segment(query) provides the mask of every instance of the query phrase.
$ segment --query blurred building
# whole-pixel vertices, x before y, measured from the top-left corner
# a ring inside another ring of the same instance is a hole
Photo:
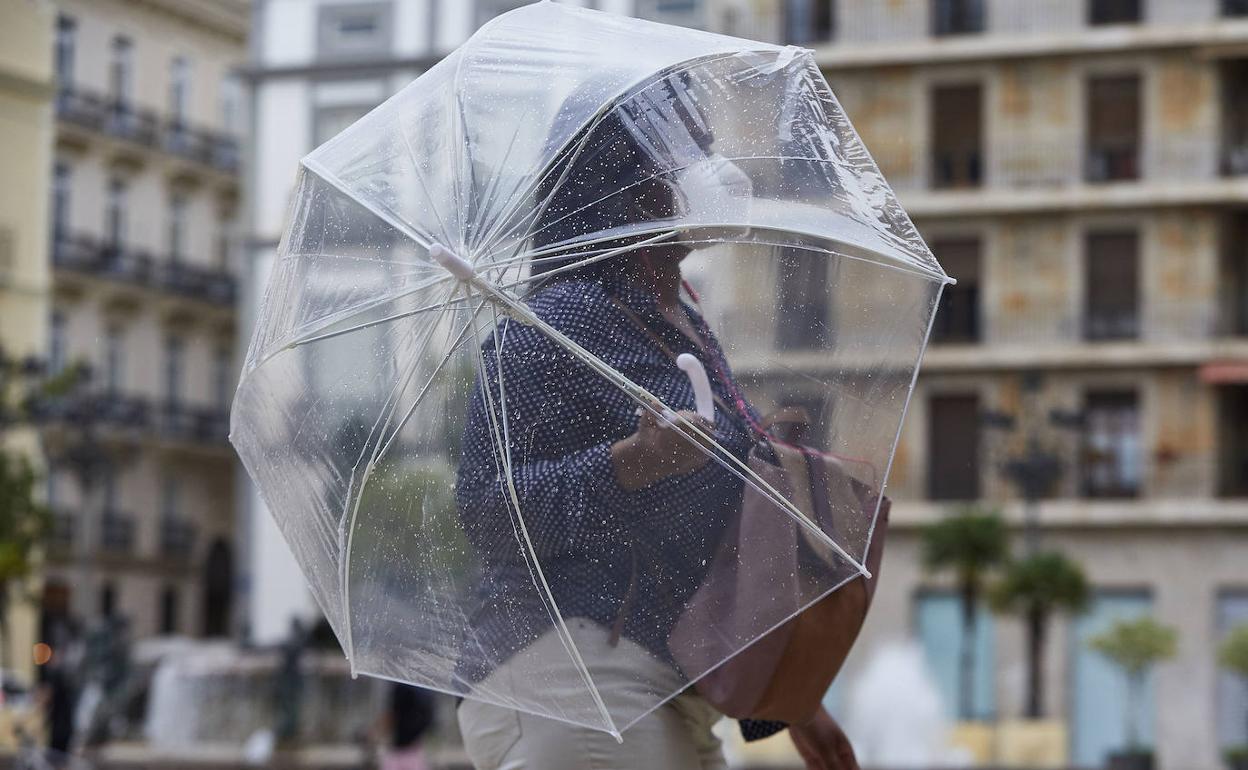
[[[40,414],[49,467],[47,497],[58,521],[43,598],[46,624],[68,616],[87,623],[111,614],[127,617],[134,637],[162,634],[221,635],[231,629],[234,460],[226,442],[228,405],[235,379],[235,305],[237,278],[232,246],[238,197],[240,91],[230,72],[244,56],[248,16],[244,0],[66,0],[59,2],[52,53],[57,77],[55,155],[49,164],[52,296],[45,331],[47,364],[52,374],[83,364],[86,376],[72,395],[44,404]]]
[[[282,231],[300,159],[420,75],[495,15],[528,4],[527,0],[254,0],[250,60],[245,72],[250,83],[251,147],[245,172],[243,318],[240,344],[245,347]],[[273,642],[287,635],[290,617],[316,612],[304,581],[252,483],[242,478],[240,494],[246,523],[245,579],[248,629],[254,640]],[[683,0],[582,0],[570,4],[696,27],[708,25],[708,3]]]
[[[713,25],[727,32],[812,46],[845,110],[956,286],[946,290],[888,483],[896,503],[878,604],[845,678],[851,684],[879,640],[912,635],[920,638],[950,713],[958,702],[957,655],[961,635],[958,601],[943,583],[922,574],[917,529],[960,501],[1005,500],[1008,518],[1021,525],[1025,507],[1003,467],[1020,454],[1029,433],[1061,460],[1060,474],[1037,505],[1042,547],[1060,549],[1083,564],[1096,593],[1086,614],[1053,625],[1047,648],[1046,712],[1066,721],[1069,763],[1095,766],[1124,745],[1124,719],[1131,708],[1147,716],[1144,743],[1157,746],[1161,767],[1215,768],[1224,746],[1247,743],[1244,696],[1216,666],[1215,648],[1222,634],[1248,617],[1248,4],[1237,0],[892,0],[776,0],[764,3],[722,0],[710,12]],[[1128,702],[1122,676],[1084,643],[1115,619],[1148,613],[1180,629],[1178,659],[1159,667],[1142,702]],[[973,715],[982,719],[1018,717],[1024,701],[1024,646],[1021,626],[982,611]],[[984,421],[992,412],[1015,417],[1013,427]],[[831,696],[845,703],[845,686]]]
[[[0,7],[4,22],[0,27],[0,168],[4,169],[5,184],[0,185],[0,365],[6,362],[30,370],[17,362],[36,362],[43,356],[51,274],[47,264],[47,169],[50,165],[54,84],[50,44],[55,14],[51,3],[44,0],[4,0]],[[7,658],[0,661],[0,667],[30,668],[30,649],[35,640],[37,610],[23,595],[29,593],[28,586],[10,586],[8,629],[11,638],[0,640],[0,649]],[[37,434],[31,430],[7,430],[0,425],[0,450],[32,456],[37,453]],[[16,397],[16,393],[0,393],[0,407],[13,404],[3,399]]]

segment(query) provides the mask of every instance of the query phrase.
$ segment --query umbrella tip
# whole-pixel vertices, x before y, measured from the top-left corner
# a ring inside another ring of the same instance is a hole
[[[429,255],[436,262],[461,281],[469,281],[475,274],[475,270],[469,262],[440,244],[434,242],[429,249]]]

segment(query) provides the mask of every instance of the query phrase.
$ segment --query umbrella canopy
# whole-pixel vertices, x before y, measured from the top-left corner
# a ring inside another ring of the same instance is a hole
[[[794,594],[756,602],[747,634],[707,625],[703,636],[727,657],[848,580],[862,573],[875,513],[945,276],[859,140],[807,50],[763,44],[542,2],[502,15],[414,82],[303,160],[290,213],[233,405],[230,438],[283,533],[355,670],[618,733],[723,661],[681,664],[666,647],[668,636],[707,577],[746,488],[772,501],[777,522],[797,522],[815,560]],[[799,405],[809,418],[804,442],[836,458],[874,502],[818,522],[751,470],[747,458],[769,411]],[[623,486],[613,466],[613,447],[638,430],[638,407],[660,416],[702,407],[714,424],[679,417],[670,429],[709,459],[639,488]],[[679,266],[702,301],[682,303],[693,337],[666,322],[651,286],[656,261]],[[661,348],[663,340],[698,362],[679,369]],[[775,577],[762,562],[751,571],[764,586]]]

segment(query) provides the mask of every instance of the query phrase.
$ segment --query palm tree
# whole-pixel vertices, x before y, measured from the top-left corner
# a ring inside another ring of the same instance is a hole
[[[1026,715],[1037,720],[1043,716],[1043,658],[1048,622],[1052,614],[1059,611],[1077,612],[1086,605],[1089,593],[1088,585],[1081,567],[1059,552],[1041,552],[1009,565],[1001,582],[992,589],[991,601],[996,611],[1019,616],[1025,621],[1027,631],[1028,679]]]
[[[977,618],[976,611],[988,572],[1007,561],[1009,548],[1008,532],[999,511],[968,504],[956,510],[954,514],[926,527],[923,533],[922,552],[925,568],[934,572],[949,570],[955,573],[959,598],[961,603],[963,632],[961,642],[959,669],[960,684],[958,710],[962,719],[973,719],[974,657]]]

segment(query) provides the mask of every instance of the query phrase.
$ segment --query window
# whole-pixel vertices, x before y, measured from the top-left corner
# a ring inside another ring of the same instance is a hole
[[[1089,24],[1096,25],[1135,23],[1142,21],[1144,0],[1090,0],[1088,7],[1088,16]]]
[[[161,501],[162,515],[168,518],[177,518],[180,511],[180,489],[178,477],[172,470],[167,470],[162,478],[161,495]]]
[[[1248,745],[1248,687],[1232,672],[1222,669],[1218,673],[1216,718],[1219,745],[1225,750]],[[1219,591],[1216,604],[1216,631],[1219,641],[1235,629],[1248,625],[1248,589]]]
[[[222,271],[228,271],[230,267],[233,237],[235,222],[232,216],[223,216],[217,220],[216,248],[215,252],[217,268]]]
[[[181,401],[184,371],[184,342],[180,337],[173,336],[166,338],[165,347],[165,394],[167,403],[170,408],[177,408]]]
[[[1140,78],[1135,75],[1098,77],[1090,79],[1087,90],[1087,145],[1086,178],[1093,182],[1139,179],[1139,160],[1141,145],[1141,119]]]
[[[1085,429],[1083,456],[1083,495],[1094,498],[1125,498],[1139,495],[1142,476],[1142,453],[1138,399],[1136,391],[1091,391],[1086,394],[1084,407]]]
[[[1248,432],[1242,428],[1248,424],[1248,384],[1227,384],[1216,387],[1219,415],[1218,432],[1219,496],[1230,498],[1248,498]]]
[[[103,585],[100,589],[98,598],[100,615],[105,618],[111,618],[115,615],[117,602],[116,595],[116,586],[109,581]]]
[[[983,154],[982,147],[982,89],[978,83],[935,87],[932,92],[930,118],[932,177],[933,186],[939,189],[977,187],[981,184]]]
[[[957,239],[936,239],[931,242],[932,250],[948,274],[957,280],[956,284],[944,287],[938,311],[933,323],[932,343],[972,343],[981,340],[980,321],[980,291],[981,247],[979,238],[961,238]]]
[[[125,387],[124,374],[125,367],[124,344],[124,331],[120,326],[114,325],[107,329],[105,339],[105,360],[104,364],[106,392],[112,395],[119,395]]]
[[[226,347],[219,347],[216,351],[214,357],[214,389],[217,408],[222,412],[228,412],[232,400],[234,380],[231,351]]]
[[[777,326],[777,346],[782,350],[822,348],[829,343],[828,270],[830,261],[826,255],[801,249],[781,248],[777,268],[778,292],[777,301],[779,305],[790,309],[785,316],[786,322]]]
[[[191,68],[189,60],[181,56],[177,56],[171,60],[170,71],[169,109],[171,118],[175,125],[182,126],[187,124],[190,104]]]
[[[109,183],[106,204],[106,221],[105,225],[107,244],[113,248],[119,250],[125,247],[126,237],[128,198],[128,185],[126,181],[118,177],[114,177]]]
[[[985,30],[985,13],[984,0],[932,0],[932,34],[936,36],[944,36],[979,33]]]
[[[223,132],[231,134],[236,134],[240,132],[240,113],[242,97],[239,81],[236,76],[230,75],[221,80],[220,91],[220,114],[221,122],[220,127]]]
[[[49,349],[48,353],[50,370],[53,375],[61,374],[67,366],[67,320],[64,312],[56,310],[51,313],[49,328]]]
[[[172,262],[180,262],[185,256],[188,200],[186,194],[176,193],[169,198],[168,244],[169,256]]]
[[[391,7],[389,3],[355,3],[338,5],[322,5],[318,11],[318,56],[328,59],[341,58],[382,58],[389,54],[391,46]]]
[[[62,89],[69,89],[73,86],[76,52],[76,44],[77,22],[72,18],[61,14],[57,21],[55,47],[55,64],[58,83]]]
[[[115,104],[120,110],[128,106],[132,96],[133,62],[133,45],[131,40],[124,36],[118,36],[113,38],[111,46],[111,58],[109,75],[110,95]]]
[[[1224,17],[1241,17],[1248,16],[1248,0],[1222,0],[1221,5],[1221,12]]]
[[[71,180],[71,168],[67,163],[57,162],[54,168],[54,174],[52,186],[52,232],[54,241],[64,238],[68,233],[70,210]]]
[[[160,634],[169,635],[176,634],[179,629],[180,603],[178,589],[172,586],[166,586],[161,590],[160,607]]]
[[[341,105],[319,106],[315,109],[314,116],[313,137],[314,145],[319,146],[330,139],[355,122],[375,106],[369,103],[368,105]]]
[[[975,608],[972,649],[973,661],[969,674],[970,680],[965,682],[961,665],[961,655],[965,637],[965,630],[961,597],[949,591],[921,591],[915,599],[916,633],[922,646],[928,670],[937,686],[944,706],[943,712],[963,720],[992,718],[995,711],[995,660],[994,627],[992,614],[983,606]]]
[[[1248,58],[1226,61],[1222,66],[1222,140],[1223,174],[1230,176],[1248,175]]]
[[[786,43],[796,44],[827,41],[835,38],[836,16],[836,0],[787,0],[784,7],[784,19]]]
[[[930,500],[974,500],[980,497],[980,402],[977,394],[933,395],[928,404],[928,485]]]
[[[1085,291],[1084,336],[1090,341],[1132,339],[1139,335],[1139,282],[1138,234],[1132,231],[1091,233],[1086,237],[1085,252]]]

